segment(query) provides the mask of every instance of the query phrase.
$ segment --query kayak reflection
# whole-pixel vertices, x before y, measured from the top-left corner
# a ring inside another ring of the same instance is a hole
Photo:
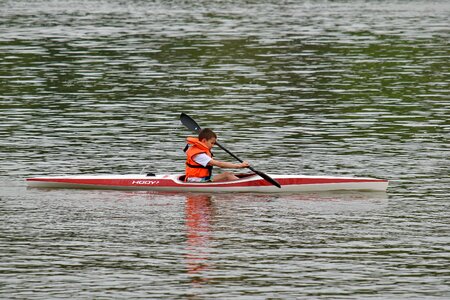
[[[192,284],[200,284],[208,280],[205,275],[205,272],[210,269],[209,254],[212,233],[211,230],[211,223],[214,216],[214,206],[211,198],[212,196],[208,194],[190,194],[186,196],[185,212],[186,218],[187,240],[186,259],[188,274],[192,279]]]

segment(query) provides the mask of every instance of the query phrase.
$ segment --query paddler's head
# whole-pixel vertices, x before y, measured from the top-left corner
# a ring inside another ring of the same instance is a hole
[[[201,130],[198,137],[199,141],[203,143],[210,149],[213,147],[216,142],[217,138],[217,135],[209,128],[205,128]]]

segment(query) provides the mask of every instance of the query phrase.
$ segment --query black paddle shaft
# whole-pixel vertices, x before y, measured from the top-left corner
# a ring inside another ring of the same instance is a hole
[[[183,125],[189,129],[198,133],[200,132],[201,128],[193,119],[184,113],[181,113],[180,118],[181,121]],[[281,186],[277,181],[266,174],[260,171],[255,170],[255,169],[250,166],[246,167],[273,185],[278,186],[276,187],[281,188]],[[218,144],[217,140],[215,144],[230,155],[237,160],[242,163],[243,161],[219,143]]]

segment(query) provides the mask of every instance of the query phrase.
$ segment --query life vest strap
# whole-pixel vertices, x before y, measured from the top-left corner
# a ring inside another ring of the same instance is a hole
[[[194,165],[187,163],[186,164],[187,166],[191,168],[199,168],[211,170],[209,171],[211,172],[213,168],[213,166],[205,166],[207,167],[200,165]]]
[[[191,168],[199,168],[208,169],[209,167],[210,166],[206,167],[205,167],[201,165],[194,165],[187,163],[185,164]]]

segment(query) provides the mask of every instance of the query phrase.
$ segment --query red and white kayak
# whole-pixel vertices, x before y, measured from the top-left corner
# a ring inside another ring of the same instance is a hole
[[[38,177],[26,179],[29,187],[48,188],[104,189],[125,190],[137,190],[183,192],[258,192],[265,193],[288,192],[301,192],[343,190],[378,191],[386,191],[388,186],[388,180],[370,178],[342,177],[316,176],[288,175],[280,175],[268,174],[281,184],[281,188],[272,185],[256,174],[241,174],[239,180],[223,182],[193,183],[183,181],[183,176],[179,174],[165,175],[154,175],[150,176],[143,174],[139,175],[84,175],[49,177]]]

